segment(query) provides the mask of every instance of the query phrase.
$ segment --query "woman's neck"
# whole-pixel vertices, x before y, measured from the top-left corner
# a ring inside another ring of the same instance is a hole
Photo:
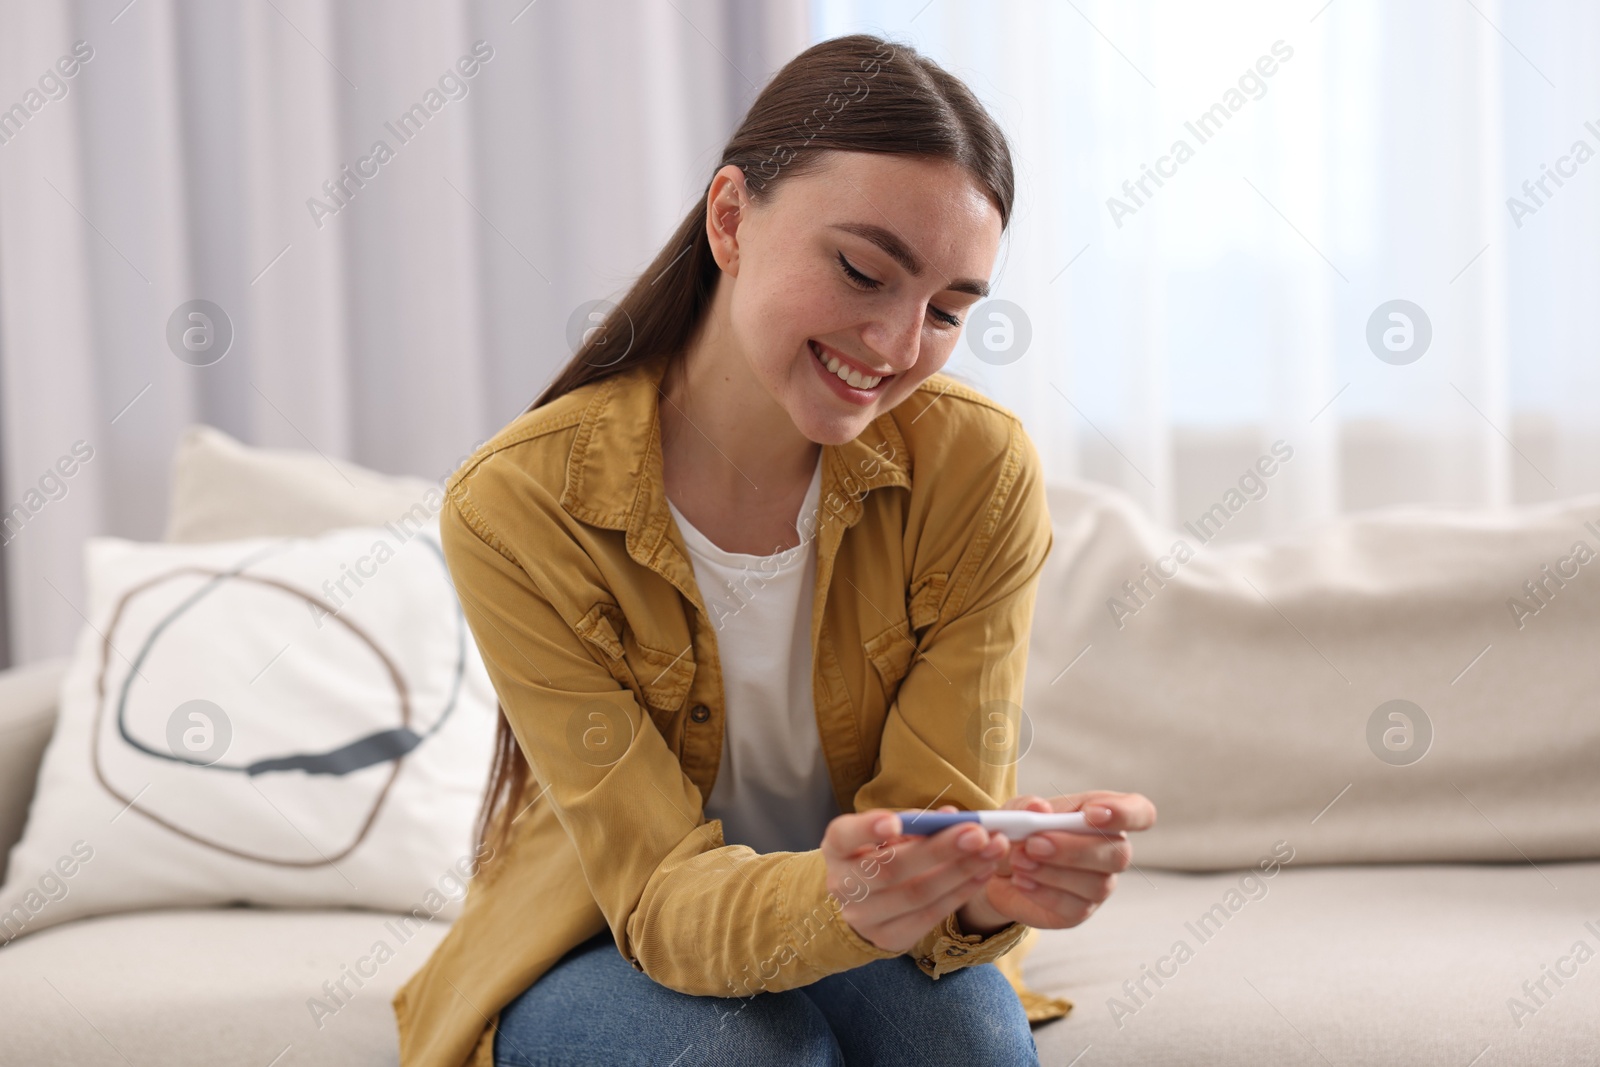
[[[662,429],[663,468],[668,498],[698,530],[726,551],[765,555],[797,546],[796,518],[819,460],[821,446],[801,435],[787,414],[754,378],[744,357],[734,349],[714,306],[706,325],[663,377],[658,405]]]

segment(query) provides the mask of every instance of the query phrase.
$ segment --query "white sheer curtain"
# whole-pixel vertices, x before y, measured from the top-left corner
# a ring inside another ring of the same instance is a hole
[[[71,4],[0,0],[0,509],[28,511],[3,545],[13,660],[64,652],[82,623],[81,544],[96,533],[151,540],[162,535],[168,457],[184,425],[208,421],[245,440],[434,478],[526,404],[567,356],[566,319],[583,301],[613,295],[651,258],[701,187],[728,131],[769,75],[812,40],[867,28],[915,43],[969,82],[1010,131],[1021,184],[996,294],[1024,309],[1033,340],[1013,363],[963,351],[950,366],[1022,414],[1056,478],[1094,478],[1126,489],[1162,519],[1180,524],[1217,502],[1278,439],[1294,450],[1222,536],[1265,534],[1347,510],[1401,501],[1490,506],[1600,490],[1600,361],[1587,312],[1600,281],[1600,161],[1574,162],[1574,141],[1600,150],[1600,77],[1591,61],[1600,13],[1578,0],[1387,6],[1374,0],[1215,4],[936,0],[671,0],[407,2],[100,0]],[[194,298],[220,305],[235,331],[231,351],[208,367],[177,359],[165,337],[174,311]],[[1397,298],[1421,306],[1433,331],[1427,352],[1407,365],[1380,361],[1366,342],[1372,313]],[[481,41],[494,52],[403,146],[387,130]],[[318,225],[306,204],[384,138],[395,155]],[[1106,205],[1149,164],[1173,171],[1118,219]],[[47,77],[80,40],[93,54],[68,77]],[[1185,127],[1217,105],[1225,114],[1203,143]],[[1514,218],[1505,201],[1515,194],[1536,210]],[[1193,158],[1160,164],[1182,138]],[[1240,89],[1265,56],[1273,72]],[[1544,178],[1536,205],[1520,188]]]
[[[1055,477],[1099,479],[1128,491],[1161,520],[1182,524],[1212,505],[1279,439],[1294,452],[1223,531],[1228,539],[1277,532],[1342,512],[1401,502],[1490,507],[1600,491],[1600,361],[1591,313],[1600,284],[1600,162],[1577,157],[1600,150],[1600,74],[1591,57],[1600,35],[1600,9],[1582,0],[1416,4],[1361,0],[1127,4],[1108,0],[816,0],[812,39],[867,30],[911,43],[967,81],[1011,134],[1020,196],[995,295],[1019,305],[1032,327],[1031,346],[1011,363],[962,351],[949,367],[1021,413]],[[1409,363],[1383,361],[1366,341],[1369,318],[1392,299],[1417,304],[1431,326],[1431,344]],[[1183,139],[1193,154],[1161,164],[1169,176],[1125,192]],[[1547,166],[1567,175],[1531,200],[1521,187]],[[1507,207],[1512,195],[1536,209],[1532,215]],[[1113,196],[1135,210],[1112,211]]]
[[[747,4],[731,0],[392,2],[101,0],[74,4],[0,0],[0,109],[24,109],[0,124],[0,430],[3,434],[3,510],[26,509],[3,545],[14,662],[65,652],[83,622],[82,543],[95,534],[154,540],[163,535],[169,456],[184,426],[205,421],[256,445],[305,449],[387,471],[442,479],[475,444],[518,413],[567,358],[566,319],[582,302],[611,295],[651,259],[702,188],[725,138],[765,80],[807,43],[804,0]],[[180,360],[166,342],[169,318],[194,298],[219,305],[235,332],[228,354],[205,367]],[[381,138],[394,154],[320,220],[306,205],[369,153]],[[429,109],[404,140],[389,130],[417,102]],[[464,77],[454,65],[480,42],[493,53]],[[85,59],[56,68],[80,40]]]

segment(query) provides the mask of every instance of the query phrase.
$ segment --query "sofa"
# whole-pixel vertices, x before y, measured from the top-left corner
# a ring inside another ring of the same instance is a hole
[[[1101,787],[1146,793],[1161,811],[1110,899],[1079,928],[1043,932],[1022,964],[1031,987],[1072,1000],[1073,1011],[1034,1030],[1043,1064],[1600,1064],[1600,712],[1594,653],[1600,630],[1600,578],[1570,563],[1574,541],[1599,544],[1600,498],[1487,514],[1416,509],[1351,516],[1293,537],[1231,544],[1152,523],[1122,494],[1085,483],[1050,487],[1056,544],[1041,580],[1024,706],[1019,789],[1048,794]],[[426,927],[330,1018],[307,1012],[307,999],[372,941],[386,915],[355,909],[286,910],[233,906],[94,915],[26,934],[0,949],[0,1064],[380,1065],[398,1060],[390,998],[444,934],[444,919]],[[211,428],[194,427],[176,454],[169,540],[300,534],[384,517],[428,483],[324,465],[318,456],[246,447]],[[64,657],[0,672],[0,855],[21,836],[67,663]]]

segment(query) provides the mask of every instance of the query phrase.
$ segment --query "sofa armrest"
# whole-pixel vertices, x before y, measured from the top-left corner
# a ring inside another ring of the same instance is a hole
[[[0,672],[0,884],[4,883],[10,850],[22,835],[44,750],[53,731],[62,681],[71,657],[60,656]]]

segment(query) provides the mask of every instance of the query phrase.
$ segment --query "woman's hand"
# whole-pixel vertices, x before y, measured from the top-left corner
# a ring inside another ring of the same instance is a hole
[[[990,883],[1010,845],[1004,834],[991,832],[974,824],[950,827],[929,836],[902,835],[899,816],[889,809],[872,809],[864,812],[841,815],[830,821],[821,844],[827,871],[826,884],[830,893],[841,902],[843,918],[865,940],[885,950],[901,952],[911,948],[944,917],[963,906]]]
[[[1047,930],[1080,925],[1114,891],[1117,873],[1131,866],[1132,845],[1126,832],[1147,829],[1156,822],[1156,807],[1141,794],[1094,791],[1045,799],[1038,796],[1020,796],[1005,804],[1004,808],[1046,812],[1085,811],[1090,825],[1100,831],[1097,835],[1058,831],[1031,834],[1012,846],[1003,866],[961,913],[962,925],[970,932],[989,932],[1013,921]]]

